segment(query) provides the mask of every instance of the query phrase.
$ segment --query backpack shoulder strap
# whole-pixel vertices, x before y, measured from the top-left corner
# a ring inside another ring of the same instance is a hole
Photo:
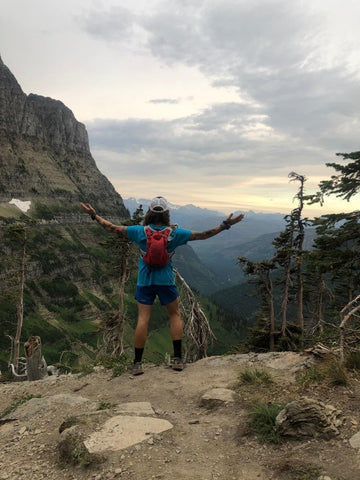
[[[145,234],[147,237],[153,233],[154,231],[149,225],[145,225],[147,226],[144,226],[144,230]]]
[[[144,231],[148,239],[154,232],[159,232],[164,234],[167,238],[169,237],[173,230],[173,228],[169,226],[161,230],[156,230],[152,229],[149,225],[145,225],[147,226],[144,226]]]

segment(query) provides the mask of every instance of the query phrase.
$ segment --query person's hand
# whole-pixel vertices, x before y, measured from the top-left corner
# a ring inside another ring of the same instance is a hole
[[[233,225],[240,222],[244,217],[244,215],[242,214],[236,215],[238,216],[233,217],[233,213],[231,213],[225,221],[228,225]]]
[[[80,201],[80,205],[87,214],[91,215],[95,213],[96,213],[95,210],[89,203],[85,204],[81,202]]]

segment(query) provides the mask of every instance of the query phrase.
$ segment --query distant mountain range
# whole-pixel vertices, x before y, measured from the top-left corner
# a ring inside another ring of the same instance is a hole
[[[220,222],[226,218],[226,214],[219,211],[209,209],[196,206],[192,204],[182,205],[170,204],[171,214],[171,218],[173,222],[179,224],[179,226],[193,230],[198,230],[201,228],[209,228]],[[281,230],[284,226],[284,214],[276,213],[256,213],[253,211],[239,211],[234,214],[244,213],[245,217],[241,225],[246,224],[246,236],[255,237],[264,233],[270,233],[274,231]],[[141,204],[146,213],[151,201],[147,199],[131,197],[123,200],[126,207],[131,215]],[[261,230],[257,231],[260,226]]]
[[[209,271],[213,273],[212,284],[215,278],[217,290],[233,286],[246,280],[237,262],[238,257],[243,256],[255,261],[270,257],[274,254],[272,243],[273,239],[285,228],[284,214],[275,213],[256,213],[252,211],[242,212],[245,216],[241,223],[222,233],[205,241],[190,242],[190,245],[200,260]],[[201,231],[206,230],[219,224],[225,219],[226,215],[218,211],[206,209],[189,204],[184,206],[176,205],[171,205],[171,220],[180,226],[195,231]],[[137,199],[133,198],[124,199],[124,204],[131,214],[142,204],[145,213],[150,203],[150,199]],[[211,291],[215,291],[212,286]],[[233,212],[236,214],[241,212]]]

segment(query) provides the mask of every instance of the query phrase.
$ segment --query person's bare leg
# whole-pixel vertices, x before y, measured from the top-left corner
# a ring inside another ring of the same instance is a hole
[[[138,302],[138,319],[136,328],[135,332],[134,345],[134,351],[135,355],[133,364],[130,368],[133,375],[142,375],[144,372],[142,365],[142,358],[147,338],[148,325],[150,318],[152,305],[145,305]]]
[[[184,363],[182,357],[182,344],[183,328],[181,319],[179,303],[179,299],[178,298],[166,306],[170,319],[170,329],[171,335],[173,342],[174,353],[174,357],[171,363],[172,370],[182,371],[184,367]]]
[[[135,332],[134,343],[135,348],[144,348],[145,346],[148,334],[148,326],[151,314],[152,305],[145,305],[138,302],[138,317],[137,324]]]
[[[165,306],[167,310],[170,318],[170,331],[172,340],[181,340],[183,335],[183,328],[181,319],[179,303],[179,298],[170,303]]]

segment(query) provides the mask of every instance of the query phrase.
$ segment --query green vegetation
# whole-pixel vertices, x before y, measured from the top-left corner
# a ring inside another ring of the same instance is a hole
[[[94,462],[95,456],[91,455],[85,445],[82,438],[79,434],[73,432],[67,434],[64,439],[61,440],[58,445],[59,453],[59,464],[62,465],[70,464],[71,465],[78,465],[82,467],[88,467]]]
[[[99,404],[97,408],[98,411],[105,410],[112,408],[116,406],[116,404],[107,402],[99,402]]]
[[[34,218],[49,220],[55,219],[57,216],[61,216],[65,214],[70,214],[79,212],[78,206],[71,203],[66,203],[62,202],[57,204],[53,202],[50,204],[46,204],[38,202],[35,202],[31,209],[31,213]],[[67,191],[63,191],[63,193],[67,194]]]
[[[297,376],[297,381],[301,386],[306,387],[313,385],[318,385],[327,382],[331,385],[336,386],[346,386],[349,382],[349,376],[345,366],[341,365],[339,361],[335,360],[329,362],[325,362],[319,365],[314,365],[305,370],[306,371]]]
[[[344,386],[348,384],[349,382],[348,375],[345,367],[342,365],[337,361],[333,361],[328,365],[327,369],[327,373],[330,383],[335,386]]]
[[[323,334],[325,323],[339,323],[340,313],[346,305],[357,297],[360,286],[360,266],[359,262],[360,240],[360,210],[339,214],[326,214],[312,221],[301,216],[305,202],[324,204],[324,196],[335,195],[348,201],[360,193],[360,151],[348,154],[339,154],[348,164],[328,163],[337,173],[328,180],[320,182],[319,191],[314,195],[305,195],[304,186],[307,178],[292,171],[289,175],[290,181],[300,182],[296,196],[297,206],[285,218],[285,229],[272,241],[275,251],[272,257],[255,262],[243,256],[238,259],[242,269],[249,278],[249,282],[256,286],[254,294],[258,299],[256,328],[259,335],[244,346],[256,351],[269,350],[302,350],[306,345],[306,337],[305,324],[310,332]],[[314,238],[312,245],[306,245],[305,228],[311,224]],[[349,326],[349,337],[357,337]],[[262,341],[268,336],[267,346]]]
[[[252,406],[250,413],[251,425],[252,429],[259,437],[262,442],[276,444],[280,443],[281,437],[275,422],[276,418],[279,413],[286,405],[282,403],[267,403],[259,402]]]
[[[271,375],[267,370],[255,368],[247,368],[240,372],[238,386],[249,385],[256,385],[254,386],[262,385],[266,386],[270,385],[274,383],[274,381]]]
[[[325,373],[323,369],[316,365],[313,365],[308,368],[304,372],[297,376],[297,381],[300,385],[305,386],[307,386],[311,384],[320,384],[325,378]]]
[[[97,363],[103,365],[107,369],[112,370],[112,377],[116,377],[122,375],[127,369],[127,368],[131,363],[131,359],[124,353],[120,355],[108,355],[98,358]]]

